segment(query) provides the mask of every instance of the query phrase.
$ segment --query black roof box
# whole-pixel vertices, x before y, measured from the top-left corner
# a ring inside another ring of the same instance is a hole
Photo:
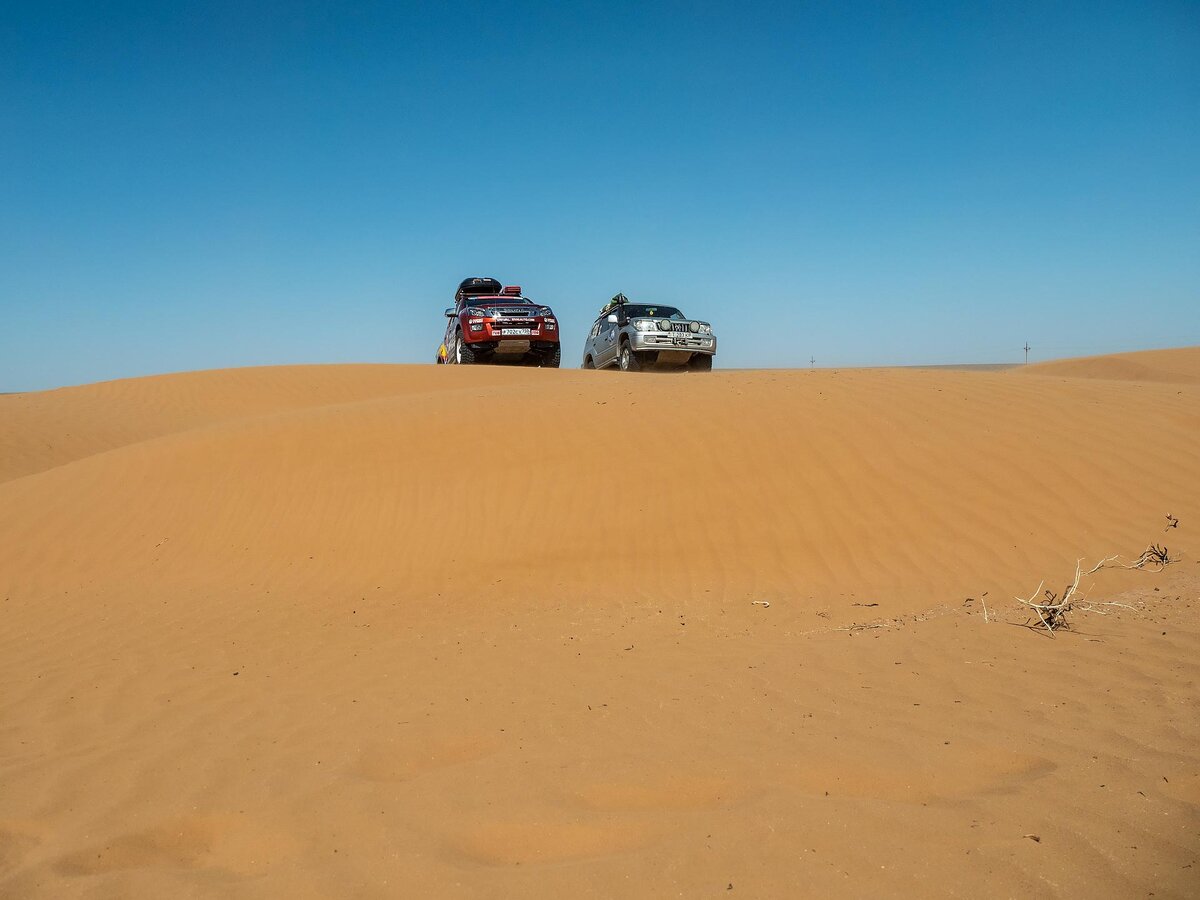
[[[494,278],[480,277],[465,278],[461,283],[456,294],[456,300],[464,297],[490,295],[499,295],[502,289],[501,283]]]

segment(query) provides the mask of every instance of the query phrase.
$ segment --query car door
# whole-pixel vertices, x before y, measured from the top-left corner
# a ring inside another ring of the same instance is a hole
[[[599,319],[592,324],[585,340],[585,344],[583,354],[585,360],[590,357],[594,368],[597,364],[597,339],[599,331]]]
[[[609,314],[601,316],[597,323],[599,329],[596,339],[596,350],[595,357],[596,367],[600,368],[613,362],[616,356],[617,345],[618,325],[609,320]]]

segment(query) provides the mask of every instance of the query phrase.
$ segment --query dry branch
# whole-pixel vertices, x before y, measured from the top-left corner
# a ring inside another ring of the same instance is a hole
[[[1152,544],[1135,560],[1128,564],[1119,563],[1116,555],[1102,559],[1086,572],[1081,571],[1082,558],[1078,560],[1073,581],[1064,588],[1061,596],[1049,590],[1043,591],[1044,580],[1029,598],[1015,598],[1021,603],[1033,609],[1043,626],[1053,635],[1056,630],[1070,627],[1067,618],[1076,601],[1081,579],[1094,574],[1104,568],[1116,568],[1128,570],[1139,570],[1160,571],[1174,561],[1169,555],[1167,548]],[[1041,594],[1045,602],[1033,602]]]

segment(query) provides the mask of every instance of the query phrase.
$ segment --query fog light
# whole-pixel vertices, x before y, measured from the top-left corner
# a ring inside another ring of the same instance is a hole
[[[671,329],[671,325],[670,321],[666,320],[660,320],[658,323],[658,328],[663,331],[668,331]]]
[[[556,323],[552,321],[545,321],[545,329],[549,331],[556,330]]]

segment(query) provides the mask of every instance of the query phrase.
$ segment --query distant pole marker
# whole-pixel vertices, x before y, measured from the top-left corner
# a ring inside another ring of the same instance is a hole
[[[1030,347],[1027,341],[1024,346],[1025,356],[1025,364],[1028,365],[1028,356]]]

